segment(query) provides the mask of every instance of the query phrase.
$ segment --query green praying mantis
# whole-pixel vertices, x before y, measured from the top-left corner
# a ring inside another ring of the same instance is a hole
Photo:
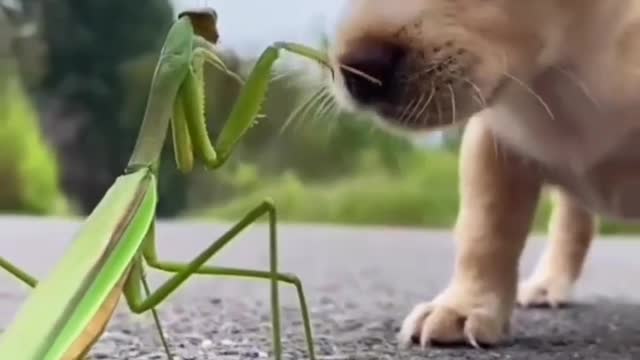
[[[216,12],[210,8],[184,11],[179,15],[167,34],[154,74],[143,120],[132,156],[123,174],[118,177],[82,225],[63,257],[45,279],[39,281],[0,256],[0,266],[33,289],[8,328],[0,336],[0,358],[15,360],[77,360],[85,358],[104,331],[112,316],[122,293],[130,310],[137,314],[151,310],[167,355],[171,357],[154,307],[161,303],[193,274],[221,275],[270,280],[272,321],[273,353],[277,360],[282,358],[279,294],[278,286],[281,281],[297,288],[309,359],[315,359],[311,324],[301,281],[294,275],[278,272],[276,210],[271,202],[266,199],[189,263],[168,262],[158,258],[155,240],[155,209],[157,201],[157,167],[161,150],[170,130],[177,169],[189,173],[197,159],[208,169],[216,169],[225,163],[237,143],[257,119],[269,84],[271,71],[282,50],[313,60],[331,69],[324,54],[302,45],[282,42],[275,43],[263,52],[245,81],[227,69],[215,52],[218,39]],[[228,244],[244,229],[266,214],[268,218],[270,267],[268,271],[207,266],[206,262]],[[204,111],[203,64],[212,65],[241,81],[244,85],[214,146],[207,133]],[[144,265],[170,273],[171,277],[154,291],[149,290],[144,274]]]

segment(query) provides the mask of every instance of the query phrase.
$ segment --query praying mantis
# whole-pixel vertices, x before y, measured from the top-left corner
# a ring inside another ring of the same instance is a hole
[[[77,360],[85,358],[105,330],[123,294],[130,311],[137,314],[151,310],[167,355],[171,358],[155,309],[193,274],[221,275],[270,280],[273,350],[275,359],[282,360],[279,290],[279,282],[291,284],[297,289],[309,359],[315,360],[311,325],[302,283],[296,276],[279,272],[277,252],[276,209],[271,201],[266,200],[256,207],[189,263],[168,262],[158,258],[155,240],[155,212],[157,201],[157,170],[161,151],[170,130],[172,135],[174,156],[179,171],[186,173],[192,170],[197,159],[209,170],[220,168],[230,156],[235,146],[260,115],[261,104],[266,95],[270,73],[282,50],[313,60],[329,68],[328,61],[322,53],[300,44],[281,42],[274,43],[263,52],[245,81],[227,69],[215,52],[218,39],[216,11],[208,7],[181,12],[168,32],[155,69],[140,131],[129,163],[84,222],[62,258],[45,279],[40,281],[0,256],[0,266],[33,289],[7,329],[0,336],[0,358],[15,360]],[[268,216],[270,265],[268,271],[209,266],[205,263],[228,244],[242,231],[263,216]],[[204,64],[209,64],[244,83],[242,89],[214,146],[207,133],[204,111]],[[154,291],[149,290],[144,274],[144,266],[171,273],[171,277]]]

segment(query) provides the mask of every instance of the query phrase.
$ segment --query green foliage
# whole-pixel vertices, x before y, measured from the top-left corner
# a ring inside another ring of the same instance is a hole
[[[275,198],[283,220],[356,224],[451,227],[455,220],[458,205],[457,152],[460,138],[458,130],[447,132],[444,149],[433,151],[418,149],[407,141],[385,133],[367,119],[343,112],[325,94],[309,102],[309,95],[324,85],[306,86],[296,81],[306,75],[307,69],[297,72],[286,69],[285,76],[271,82],[264,108],[265,117],[246,134],[227,164],[214,172],[198,169],[189,177],[176,172],[170,145],[166,146],[160,171],[159,216],[174,215],[184,210],[187,215],[219,217],[234,221],[265,197]],[[167,0],[30,0],[42,6],[41,37],[46,46],[44,65],[24,65],[28,79],[39,79],[42,71],[45,76],[37,90],[48,97],[61,98],[75,114],[87,114],[71,144],[56,150],[62,159],[61,176],[67,192],[79,201],[84,212],[91,210],[126,164],[141,122],[157,57],[165,35],[173,19]],[[0,169],[5,176],[0,194],[0,202],[8,203],[11,195],[15,204],[34,211],[47,211],[54,202],[56,170],[52,155],[41,148],[43,143],[31,122],[25,120],[0,129],[0,139],[19,139],[11,142],[4,140],[0,146]],[[216,70],[206,68],[207,125],[213,138],[218,134],[228,117],[239,88],[235,81]],[[231,70],[246,74],[256,60],[223,53],[224,61]],[[544,198],[536,216],[535,229],[544,230],[550,210],[549,201]],[[12,99],[12,118],[30,118],[29,112]],[[608,232],[638,231],[632,227],[605,222],[602,228]],[[289,116],[303,104],[308,105],[300,110],[287,128],[282,129]],[[77,178],[79,171],[94,175],[85,181]],[[71,118],[63,109],[64,120]],[[320,41],[326,49],[326,38]],[[31,42],[24,47],[36,47]]]
[[[39,126],[37,113],[33,107],[17,76],[0,74],[0,142],[0,210],[5,211],[36,214],[58,214],[64,212],[66,208],[65,200],[59,188],[58,176],[59,172],[56,159],[47,143],[43,139]]]
[[[383,159],[377,152],[370,150],[363,153],[359,167],[350,175],[328,182],[303,181],[292,171],[287,172],[264,183],[255,183],[252,189],[242,188],[250,192],[212,209],[196,211],[188,215],[209,217],[210,216],[230,220],[242,215],[255,203],[266,197],[274,199],[278,208],[280,218],[285,221],[304,222],[322,222],[331,223],[418,226],[424,225],[441,227],[449,226],[457,211],[457,188],[455,182],[457,175],[457,167],[454,154],[441,151],[416,152],[402,160],[395,171],[383,171]]]
[[[237,167],[221,182],[235,195],[228,197],[227,201],[203,208],[193,209],[183,215],[188,217],[205,218],[215,218],[231,221],[243,215],[257,203],[265,198],[272,198],[275,202],[282,222],[328,223],[350,225],[380,225],[451,229],[454,225],[459,205],[457,155],[453,152],[445,150],[417,150],[399,161],[397,170],[385,169],[379,154],[373,151],[365,151],[358,168],[343,177],[330,181],[304,181],[292,170],[265,179],[253,165],[245,164]],[[545,193],[540,201],[533,224],[533,232],[546,232],[551,209],[550,197]],[[640,232],[640,226],[604,220],[600,227],[601,234],[636,234]]]
[[[352,225],[374,225],[449,228],[454,225],[459,203],[457,155],[451,151],[441,150],[423,150],[415,149],[399,160],[396,169],[385,168],[381,153],[369,149],[361,154],[359,165],[351,173],[331,181],[303,181],[292,170],[266,180],[262,176],[259,181],[255,175],[250,176],[251,185],[236,189],[236,197],[212,207],[188,212],[185,216],[204,217],[213,217],[230,221],[241,216],[254,205],[266,197],[272,198],[276,203],[280,220],[289,222],[332,223]],[[538,212],[535,226],[538,231],[544,228],[549,212],[546,197]],[[256,173],[252,171],[237,172],[237,180],[227,179],[228,183],[236,183],[248,173]]]

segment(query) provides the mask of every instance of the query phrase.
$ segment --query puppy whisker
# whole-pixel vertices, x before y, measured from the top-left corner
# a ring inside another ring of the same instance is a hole
[[[601,109],[601,104],[592,96],[590,91],[586,84],[582,81],[574,74],[567,70],[559,66],[554,66],[555,70],[556,69],[570,79],[573,83],[577,85],[578,87],[592,104],[600,111]]]
[[[398,122],[401,122],[399,123],[404,124],[406,119],[405,118],[409,110],[414,104],[414,103],[418,101],[418,98],[414,97],[402,108],[400,116],[398,118]]]
[[[421,104],[426,100],[425,98],[425,94],[427,93],[422,92],[419,99],[415,104],[410,114],[407,118],[407,123],[410,123],[415,122],[416,118],[417,111],[421,106]]]
[[[300,104],[300,105],[293,109],[293,110],[287,118],[281,127],[278,133],[282,134],[285,130],[291,123],[294,119],[299,118],[298,116],[300,112],[307,108],[315,102],[322,95],[325,90],[325,87],[321,87],[307,96]]]
[[[430,94],[417,116],[417,118],[421,118],[423,113],[426,111],[432,100],[435,94],[435,89],[433,83],[430,84],[430,90],[431,88]],[[425,124],[428,120],[428,111],[427,113],[427,117],[424,121]]]
[[[518,84],[529,93],[542,105],[549,116],[552,120],[556,119],[551,109],[544,99],[533,89],[524,82],[515,76],[510,74],[507,72],[503,72],[503,75],[509,78]]]
[[[456,106],[455,93],[452,86],[451,85],[447,85],[451,96],[451,110],[452,114],[451,119],[451,125],[456,123],[456,118],[457,120],[456,113]]]

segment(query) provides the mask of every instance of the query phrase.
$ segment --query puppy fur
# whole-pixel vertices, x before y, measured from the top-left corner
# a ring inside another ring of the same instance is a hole
[[[348,109],[369,113],[381,126],[409,135],[449,126],[465,126],[460,157],[460,205],[455,230],[456,252],[454,269],[449,285],[433,298],[416,305],[404,320],[398,339],[404,344],[496,344],[508,336],[510,318],[515,305],[557,305],[569,301],[572,288],[579,277],[600,216],[631,221],[640,218],[640,41],[640,1],[562,0],[351,0],[340,22],[329,54],[337,76],[332,86],[338,102]],[[549,226],[549,243],[533,274],[518,286],[518,264],[543,186],[552,189],[554,209]],[[340,65],[348,65],[365,72],[368,68],[381,77],[382,85],[364,83]]]

